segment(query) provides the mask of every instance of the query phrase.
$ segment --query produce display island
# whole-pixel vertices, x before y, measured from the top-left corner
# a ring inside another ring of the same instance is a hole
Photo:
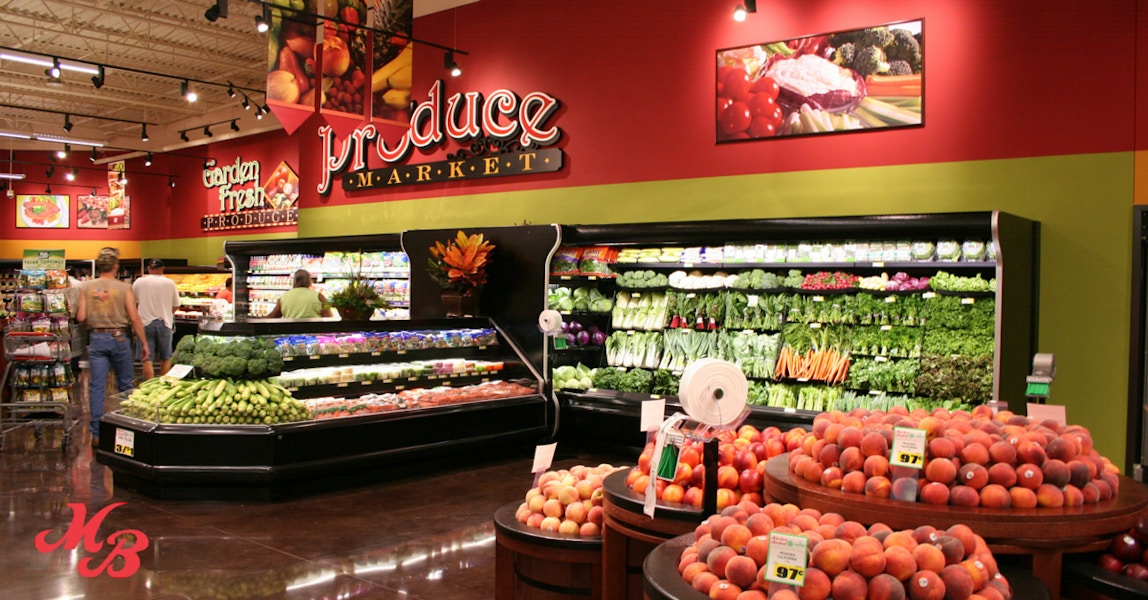
[[[600,536],[589,537],[545,531],[525,526],[514,517],[520,502],[515,501],[501,507],[494,515],[496,542],[496,599],[501,600],[541,597],[587,597],[597,600],[602,597],[602,540]]]
[[[223,325],[221,335],[272,336],[386,330],[453,330],[459,328],[485,328],[497,331],[497,343],[489,346],[385,352],[318,354],[302,357],[306,363],[348,364],[366,359],[378,363],[409,359],[409,354],[452,359],[497,360],[503,367],[496,373],[433,374],[393,379],[344,381],[292,388],[296,397],[315,398],[337,393],[354,394],[485,383],[497,379],[516,381],[535,393],[436,406],[385,407],[380,411],[333,418],[271,424],[207,424],[161,423],[112,412],[102,418],[98,459],[114,471],[118,485],[161,498],[270,498],[328,487],[335,480],[355,481],[377,476],[377,471],[397,472],[423,461],[477,455],[513,444],[527,445],[545,438],[552,427],[553,408],[541,392],[541,378],[502,331],[489,318],[424,320],[384,323],[268,320]]]
[[[790,503],[827,512],[834,512],[867,525],[880,522],[896,529],[915,528],[925,523],[943,529],[959,523],[965,523],[984,539],[995,554],[1017,554],[1031,556],[1033,573],[1046,585],[1053,598],[1060,598],[1062,565],[1065,554],[1102,550],[1109,545],[1113,534],[1126,530],[1133,526],[1148,506],[1148,487],[1123,476],[1117,497],[1102,503],[1068,507],[1017,508],[1003,509],[924,504],[846,493],[789,476],[787,455],[782,455],[768,460],[764,485],[765,495],[780,503]]]

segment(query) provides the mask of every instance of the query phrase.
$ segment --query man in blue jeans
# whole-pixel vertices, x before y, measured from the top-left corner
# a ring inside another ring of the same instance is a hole
[[[142,359],[142,378],[147,380],[159,375],[164,375],[171,368],[172,346],[172,338],[174,322],[174,311],[180,307],[180,301],[176,283],[171,279],[164,276],[164,263],[159,259],[153,258],[148,263],[148,274],[137,279],[132,286],[138,304],[137,308],[150,349],[155,359],[160,361],[160,371],[156,373],[152,360]]]
[[[95,262],[97,277],[83,283],[80,289],[77,321],[87,324],[89,333],[88,353],[89,357],[90,383],[89,397],[91,416],[90,427],[93,447],[98,447],[99,421],[104,411],[105,392],[109,370],[114,371],[118,390],[122,392],[131,390],[134,366],[133,354],[128,330],[129,326],[141,344],[142,360],[150,360],[150,351],[136,307],[136,302],[131,285],[116,278],[119,265],[119,251],[113,248],[102,248]]]

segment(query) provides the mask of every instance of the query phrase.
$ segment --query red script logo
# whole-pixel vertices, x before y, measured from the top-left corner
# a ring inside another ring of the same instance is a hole
[[[149,539],[143,532],[133,529],[124,529],[111,533],[106,539],[106,543],[114,545],[104,562],[94,568],[90,566],[94,559],[90,557],[79,560],[78,571],[83,577],[95,577],[106,571],[113,578],[126,578],[136,573],[140,566],[138,554],[149,546]],[[73,512],[73,519],[68,529],[58,541],[48,543],[47,538],[53,530],[42,530],[35,538],[36,549],[44,554],[62,548],[73,550],[83,541],[84,548],[87,552],[95,554],[103,548],[105,541],[97,538],[99,528],[109,513],[126,502],[118,502],[107,505],[95,514],[85,524],[86,506],[82,503],[68,503]],[[125,561],[121,568],[112,567],[112,562],[118,557],[122,557]],[[134,538],[134,542],[129,547],[124,544]]]

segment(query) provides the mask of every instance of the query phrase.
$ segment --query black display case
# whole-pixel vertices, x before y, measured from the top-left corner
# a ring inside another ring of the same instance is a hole
[[[925,275],[944,269],[958,275],[996,278],[995,307],[995,338],[993,342],[993,399],[1005,402],[1012,411],[1025,414],[1025,383],[1037,345],[1039,249],[1039,223],[1000,211],[843,217],[826,217],[562,226],[562,246],[584,247],[602,245],[621,248],[659,246],[715,246],[745,244],[816,242],[887,242],[908,240],[977,239],[994,243],[996,260],[971,262],[862,261],[746,263],[730,262],[685,265],[689,269],[736,271],[757,268],[772,270],[799,269],[806,272],[839,270],[863,276],[902,271]],[[649,395],[600,390],[580,391],[558,390],[554,393],[561,403],[561,441],[579,446],[639,448],[646,442],[646,433],[639,431],[640,405]],[[759,427],[777,426],[783,429],[811,425],[815,412],[753,406],[746,422]],[[680,264],[638,263],[627,268],[648,268],[665,272],[684,267]],[[667,397],[667,412],[681,409],[675,398]],[[547,365],[566,364],[553,360],[554,349],[547,348]],[[548,285],[560,280],[550,276]]]

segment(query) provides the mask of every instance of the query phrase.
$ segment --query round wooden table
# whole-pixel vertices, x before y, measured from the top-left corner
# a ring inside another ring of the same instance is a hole
[[[1060,598],[1060,579],[1064,554],[1100,550],[1108,546],[1113,535],[1133,526],[1148,505],[1148,488],[1137,481],[1121,476],[1118,495],[1109,501],[1073,507],[1018,509],[1003,509],[924,504],[847,493],[789,476],[787,454],[768,460],[764,482],[765,494],[777,502],[841,514],[847,519],[870,525],[879,521],[895,529],[911,529],[927,524],[941,529],[962,522],[981,535],[995,554],[1021,554],[1031,556],[1033,573],[1045,584],[1054,599]]]
[[[683,550],[694,541],[693,533],[671,539],[655,548],[647,557],[643,565],[644,588],[645,596],[648,600],[702,600],[707,596],[695,590],[683,580],[677,569],[678,562]],[[1048,600],[1050,595],[1045,585],[1030,572],[1001,563],[1001,572],[1013,588],[1013,600]]]
[[[505,505],[496,511],[494,519],[496,538],[496,599],[501,600],[524,600],[536,598],[589,598],[595,600],[602,598],[602,538],[550,532],[528,527],[515,519],[515,511],[522,502],[516,501]]]
[[[647,555],[661,543],[686,533],[692,533],[705,517],[700,510],[690,505],[658,501],[653,519],[644,513],[644,495],[638,494],[626,486],[625,482],[628,472],[628,468],[605,477],[603,484],[602,568],[603,600],[639,600],[643,597],[642,586],[642,565]]]

